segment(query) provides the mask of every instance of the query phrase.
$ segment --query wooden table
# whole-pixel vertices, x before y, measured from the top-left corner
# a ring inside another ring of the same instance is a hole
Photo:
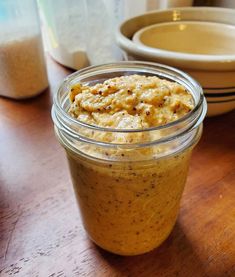
[[[50,90],[35,99],[24,101],[15,101],[0,98],[0,276],[70,276],[96,276],[100,277],[113,276],[181,276],[185,277],[198,276],[235,276],[235,123],[235,111],[219,117],[205,119],[203,137],[194,152],[186,188],[183,196],[179,218],[173,231],[167,240],[157,249],[150,253],[134,257],[122,257],[105,252],[94,245],[87,237],[83,229],[73,193],[65,156],[62,148],[55,139],[50,113],[52,102],[52,96],[61,81],[70,71],[57,64],[48,57],[48,65],[50,84]]]

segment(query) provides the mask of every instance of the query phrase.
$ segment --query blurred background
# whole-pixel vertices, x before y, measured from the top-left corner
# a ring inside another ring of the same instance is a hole
[[[192,75],[202,86],[208,102],[209,110],[208,115],[216,115],[224,113],[235,108],[235,59],[234,51],[235,35],[235,18],[234,14],[235,1],[229,0],[212,0],[208,1],[194,0],[96,0],[0,0],[0,95],[15,99],[22,99],[32,97],[44,91],[48,86],[47,72],[44,55],[46,51],[57,63],[73,70],[78,70],[87,66],[125,60],[145,60],[162,63],[176,67]],[[157,28],[162,26],[168,23],[167,28],[159,29],[157,34],[151,31],[150,41],[154,41],[153,45],[134,39],[137,32],[149,26],[151,29],[154,24],[158,24]],[[164,34],[166,42],[165,47],[163,39]],[[173,26],[173,22],[181,23]],[[216,7],[215,11],[208,9]],[[198,6],[202,10],[195,10]],[[161,42],[161,47],[156,43]],[[171,50],[167,49],[170,44]],[[132,18],[139,16],[136,20]],[[225,12],[223,8],[228,8]],[[145,14],[149,12],[153,15]]]

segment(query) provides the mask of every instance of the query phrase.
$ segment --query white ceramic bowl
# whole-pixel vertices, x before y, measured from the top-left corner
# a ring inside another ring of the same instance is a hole
[[[127,54],[127,59],[145,60],[154,61],[177,67],[193,76],[201,84],[208,99],[210,93],[210,98],[208,102],[208,115],[215,115],[227,112],[235,108],[235,100],[231,98],[228,102],[221,99],[213,98],[215,94],[225,94],[229,93],[229,96],[234,96],[235,90],[235,47],[234,43],[235,39],[235,10],[220,8],[197,7],[181,8],[150,12],[130,19],[124,22],[120,27],[117,33],[117,41],[119,45]],[[152,38],[148,41],[151,45],[146,45],[146,40],[141,39],[141,29],[149,32],[150,25],[155,25],[154,29],[159,28],[159,34],[165,29],[169,29],[177,31],[177,35],[168,34],[168,40],[172,44],[178,42],[178,47],[169,49],[169,45],[165,50],[164,44],[167,45],[167,35],[160,49],[156,44],[156,40]],[[180,28],[185,28],[186,31],[181,36],[188,48],[182,48],[183,44],[178,35]],[[195,36],[190,40],[189,36],[192,31]],[[200,29],[202,34],[196,34]],[[212,98],[217,103],[212,103]],[[222,40],[226,40],[225,44]],[[204,27],[204,32],[201,31]],[[156,26],[161,24],[158,28]]]

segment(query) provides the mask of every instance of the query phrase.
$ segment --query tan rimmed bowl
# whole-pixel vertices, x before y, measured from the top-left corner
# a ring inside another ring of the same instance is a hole
[[[158,62],[179,68],[188,73],[200,82],[204,90],[208,103],[208,116],[218,115],[235,109],[235,49],[234,45],[235,37],[235,10],[220,8],[196,7],[189,7],[150,12],[130,19],[122,23],[117,33],[117,41],[120,47],[125,51],[127,60],[145,60]],[[163,40],[161,45],[157,45],[153,33],[153,26],[162,37],[166,31],[176,32],[177,34],[168,33],[165,37],[165,48]],[[140,37],[144,31],[148,38],[147,40]],[[167,37],[170,45],[171,43],[171,49],[167,43]],[[185,32],[179,29],[185,28]],[[185,48],[181,48],[185,44]],[[222,42],[226,40],[226,43]]]

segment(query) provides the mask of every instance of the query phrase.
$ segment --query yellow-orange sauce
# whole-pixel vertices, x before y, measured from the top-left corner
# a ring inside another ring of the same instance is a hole
[[[121,255],[134,255],[147,252],[155,248],[168,236],[174,225],[178,212],[180,200],[186,179],[191,149],[156,160],[155,155],[159,148],[150,147],[139,150],[128,150],[122,149],[110,150],[81,145],[81,151],[88,155],[106,159],[106,161],[91,159],[68,150],[68,158],[74,186],[85,228],[92,240],[105,249]],[[148,77],[140,75],[132,75],[113,78],[92,86],[78,84],[71,88],[70,97],[71,105],[68,113],[75,118],[88,124],[117,129],[143,129],[163,125],[178,119],[192,110],[194,103],[192,96],[184,87],[176,83],[160,79],[154,76]],[[107,142],[140,142],[150,136],[151,140],[151,134],[138,136],[130,134],[117,136],[107,133],[94,134],[95,138]]]

